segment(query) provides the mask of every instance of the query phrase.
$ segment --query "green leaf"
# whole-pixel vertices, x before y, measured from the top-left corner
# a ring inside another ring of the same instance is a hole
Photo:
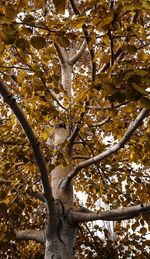
[[[30,41],[31,45],[35,48],[39,50],[40,49],[45,47],[46,46],[46,42],[44,38],[40,36],[33,36]]]

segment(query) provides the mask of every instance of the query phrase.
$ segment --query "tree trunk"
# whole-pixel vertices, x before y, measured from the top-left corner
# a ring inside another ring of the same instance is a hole
[[[64,221],[62,222],[60,221],[57,235],[56,235],[52,238],[46,237],[45,250],[45,259],[72,259],[74,254],[73,247],[74,249],[75,241],[75,234],[76,232],[74,227],[67,222],[66,221],[65,223],[65,218],[63,218]]]
[[[60,165],[55,168],[51,173],[51,183],[52,191],[55,201],[57,217],[58,225],[57,223],[57,228],[54,234],[50,237],[46,235],[45,250],[45,259],[73,259],[73,253],[76,237],[76,229],[69,221],[67,216],[69,211],[73,205],[73,189],[71,183],[69,188],[64,190],[61,186],[62,181],[64,180],[67,175],[71,172],[72,168],[72,153],[70,149],[69,152],[65,143],[66,139],[70,136],[70,130],[68,126],[60,124],[56,127],[55,131],[54,148],[57,149],[64,143],[64,147],[62,151],[64,155],[67,159],[67,166]],[[61,82],[64,88],[67,92],[69,97],[71,97],[71,86],[72,66],[67,63],[61,65]]]

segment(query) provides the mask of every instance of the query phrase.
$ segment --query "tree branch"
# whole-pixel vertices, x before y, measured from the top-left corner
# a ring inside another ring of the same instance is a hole
[[[95,81],[96,73],[96,62],[93,61],[95,56],[94,50],[93,48],[89,50],[91,58],[92,64],[92,79],[93,83]],[[90,37],[89,39],[89,34],[87,30],[85,25],[83,24],[82,28],[84,35],[86,39],[87,44],[89,43]],[[74,0],[70,0],[70,3],[74,12],[76,15],[80,15],[80,12],[76,6],[74,2]]]
[[[85,159],[83,160],[88,159],[89,159],[89,156],[83,155],[75,155],[74,154],[73,159]]]
[[[16,181],[6,179],[0,178],[0,183],[4,184],[2,183],[7,184],[9,184],[10,186],[10,184],[15,182]]]
[[[30,191],[27,191],[28,195],[30,195],[35,198],[43,202],[46,202],[45,198],[43,194],[32,190],[28,190]]]
[[[70,149],[71,149],[77,136],[79,132],[79,128],[77,125],[74,129],[74,131],[73,131],[71,136],[70,136],[68,140],[69,142],[68,146],[69,148]]]
[[[116,53],[113,54],[113,63],[114,61],[114,60],[118,58],[119,56],[123,58],[125,54],[126,53],[122,50],[121,46],[116,52]],[[107,62],[107,63],[103,65],[103,67],[97,72],[101,73],[106,71],[110,66],[110,62]]]
[[[87,109],[103,110],[112,109],[112,106],[101,107],[99,106],[87,106]],[[123,106],[129,103],[127,102],[129,101],[125,101],[125,102],[114,105],[113,104],[113,108],[118,108]]]
[[[54,230],[55,232],[56,224],[56,217],[54,199],[52,193],[51,187],[49,182],[47,166],[45,161],[38,141],[32,129],[23,112],[17,103],[15,99],[12,94],[8,91],[6,84],[0,79],[0,93],[2,96],[4,100],[9,106],[14,113],[21,125],[26,135],[26,136],[30,143],[34,153],[39,169],[43,186],[44,192],[44,196],[46,200],[47,204],[48,212],[48,229],[52,231],[51,232],[52,234]]]
[[[91,126],[94,127],[100,127],[107,123],[109,120],[110,122],[110,117],[108,117],[106,118],[100,122],[92,124]]]
[[[88,41],[84,40],[80,48],[74,56],[68,60],[68,63],[73,66],[78,60],[79,62],[79,60],[83,54],[86,48],[87,42]]]
[[[64,186],[64,188],[68,187],[68,186],[73,178],[78,174],[80,170],[89,166],[93,164],[95,164],[99,162],[112,154],[124,146],[124,145],[131,137],[134,132],[147,115],[148,115],[149,109],[147,109],[143,108],[135,120],[129,127],[125,134],[124,135],[118,143],[110,147],[105,151],[100,154],[82,162],[75,166],[74,170],[71,172],[70,173],[63,182]]]
[[[110,210],[102,212],[95,212],[97,213],[91,212],[85,212],[85,213],[73,210],[70,211],[70,220],[74,222],[75,223],[85,222],[98,220],[115,221],[125,220],[133,218],[138,216],[141,214],[149,214],[150,212],[150,203],[146,203],[148,204],[142,204],[134,206],[128,207],[123,208],[119,209]]]
[[[64,48],[59,46],[59,45],[55,43],[56,44],[54,44],[58,54],[58,56],[60,60],[62,65],[65,65],[67,62],[65,49]]]
[[[25,230],[20,230],[16,232],[16,238],[19,240],[33,240],[37,242],[39,242],[43,244],[45,243],[45,239],[44,232],[43,230],[38,230],[29,229]]]

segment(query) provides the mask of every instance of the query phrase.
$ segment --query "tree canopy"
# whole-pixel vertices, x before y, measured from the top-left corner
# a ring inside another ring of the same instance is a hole
[[[35,242],[41,240],[42,232],[48,220],[51,227],[55,222],[47,219],[47,206],[51,218],[56,218],[53,214],[55,205],[51,200],[52,191],[48,181],[52,171],[60,165],[66,169],[70,162],[63,146],[72,147],[72,168],[63,181],[63,189],[73,182],[74,192],[74,210],[73,219],[79,224],[75,249],[75,258],[142,258],[148,258],[149,235],[150,190],[149,186],[150,150],[150,135],[149,112],[150,106],[149,91],[149,62],[150,58],[149,45],[149,31],[150,3],[146,0],[86,0],[71,1],[53,0],[7,0],[1,1],[0,12],[0,75],[0,94],[4,97],[0,99],[0,218],[0,254],[1,258],[43,258],[44,250],[43,245]],[[17,231],[27,229],[41,230],[33,240],[15,238]],[[55,147],[53,140],[57,129],[64,129],[69,128],[69,136],[65,137],[63,143]],[[113,228],[113,238],[108,230],[107,224],[94,223],[98,220],[115,221]],[[82,207],[82,194],[86,199],[85,203],[87,214]],[[71,83],[70,92],[64,85],[63,81]],[[67,68],[68,78],[63,75],[62,68]],[[106,212],[106,206],[111,211]],[[94,221],[92,225],[87,221]],[[78,197],[78,192],[83,193]]]

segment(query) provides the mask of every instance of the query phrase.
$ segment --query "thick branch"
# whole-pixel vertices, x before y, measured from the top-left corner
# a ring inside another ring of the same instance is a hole
[[[17,103],[15,99],[12,94],[8,91],[7,87],[4,82],[0,79],[0,93],[2,96],[4,100],[9,106],[14,113],[21,125],[32,147],[40,172],[44,191],[44,195],[47,202],[48,208],[48,226],[51,231],[55,230],[56,222],[55,208],[54,201],[50,184],[49,185],[48,173],[45,161],[38,141],[32,129],[23,112]]]
[[[83,54],[86,48],[87,42],[88,41],[84,40],[80,48],[74,56],[68,60],[68,63],[73,66],[78,60],[79,62],[79,60]]]
[[[76,223],[91,221],[100,220],[113,221],[117,221],[130,219],[138,216],[141,214],[149,214],[150,212],[150,203],[146,204],[142,204],[134,206],[117,209],[101,212],[93,213],[95,212],[87,212],[83,213],[78,211],[72,210],[70,213],[71,220]]]
[[[62,65],[65,65],[67,62],[65,49],[61,47],[57,44],[55,44],[55,47],[57,51],[59,59],[60,59]]]
[[[137,117],[134,122],[130,125],[128,129],[124,135],[118,143],[112,146],[105,151],[100,154],[89,159],[85,161],[79,163],[70,174],[69,173],[67,177],[64,181],[64,186],[65,188],[78,173],[81,169],[85,168],[93,164],[95,164],[99,162],[112,154],[124,146],[125,143],[130,139],[132,135],[144,119],[148,114],[149,110],[150,109],[146,109],[144,107]]]
[[[16,232],[16,238],[19,240],[33,240],[37,242],[39,242],[43,244],[45,243],[45,239],[44,232],[43,230],[36,230],[29,229],[25,230],[20,230]]]

